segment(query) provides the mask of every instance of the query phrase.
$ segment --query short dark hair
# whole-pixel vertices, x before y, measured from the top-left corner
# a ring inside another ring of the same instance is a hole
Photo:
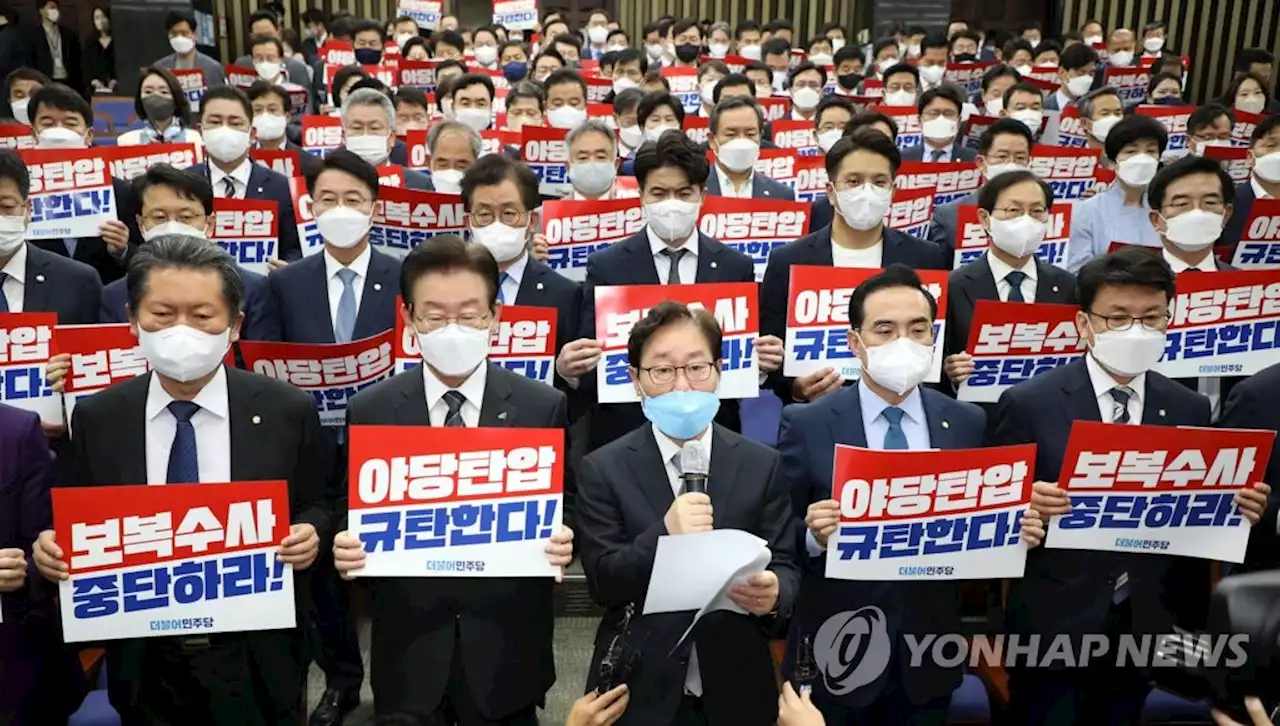
[[[1147,94],[1151,95],[1159,85],[1161,83],[1168,80],[1171,80],[1181,84],[1181,79],[1176,75],[1171,73],[1160,71],[1151,75],[1147,85]],[[1178,93],[1181,95],[1181,88]]]
[[[698,187],[705,187],[710,168],[706,153],[702,150],[680,130],[670,130],[663,133],[657,142],[646,142],[636,151],[634,163],[634,174],[642,190],[650,174],[660,168],[673,167],[680,169],[686,176],[689,184]]]
[[[280,39],[272,35],[259,34],[254,36],[250,39],[249,46],[250,52],[259,45],[267,44],[271,44],[275,46],[282,62],[287,60],[284,55],[283,44]]]
[[[366,18],[353,21],[350,29],[352,38],[359,34],[369,32],[376,32],[380,40],[385,40],[385,26],[371,19]]]
[[[407,59],[409,51],[415,47],[421,46],[428,55],[430,55],[430,49],[425,38],[418,36],[414,36],[406,40],[400,49],[402,58]]]
[[[1108,158],[1115,162],[1118,155],[1124,147],[1132,143],[1143,140],[1155,140],[1158,144],[1160,157],[1168,146],[1168,132],[1164,125],[1154,119],[1140,115],[1134,114],[1125,117],[1115,125],[1107,135],[1105,142],[1105,152]]]
[[[240,89],[232,86],[223,85],[206,90],[201,102],[201,113],[207,110],[210,103],[215,100],[228,100],[240,103],[249,119],[253,117],[252,105],[246,93]]]
[[[761,59],[770,55],[790,55],[791,51],[791,45],[786,39],[778,37],[774,37],[762,44],[762,48]]]
[[[847,43],[835,52],[833,58],[833,65],[838,69],[839,65],[846,61],[857,60],[865,68],[865,58],[863,54],[861,45],[854,43]]]
[[[397,109],[400,104],[406,104],[416,106],[430,112],[430,106],[426,94],[422,89],[408,86],[402,86],[394,93],[393,102]]]
[[[150,167],[142,174],[132,181],[132,192],[140,215],[146,194],[152,187],[167,187],[173,190],[179,197],[200,202],[207,216],[214,213],[214,194],[212,186],[207,176],[186,170],[180,170],[168,164],[157,164]]]
[[[921,53],[931,49],[942,49],[950,52],[951,42],[943,33],[934,33],[932,34],[927,34],[921,43]]]
[[[673,37],[677,36],[689,29],[698,29],[701,38],[702,30],[696,19],[690,18],[683,18],[678,20],[672,25],[671,32]]]
[[[645,93],[638,88],[629,88],[615,94],[613,101],[613,108],[615,115],[621,114],[631,110],[638,109],[639,104]],[[508,106],[512,103],[510,95],[508,96]]]
[[[367,73],[360,65],[348,65],[342,67],[335,71],[331,80],[329,89],[331,102],[336,106],[341,105],[338,101],[338,96],[340,91],[350,78],[355,77],[368,77]]]
[[[718,104],[722,97],[724,88],[743,87],[748,88],[750,96],[753,100],[756,96],[755,84],[743,74],[729,74],[716,83],[713,93],[713,102]]]
[[[1274,129],[1280,126],[1280,114],[1271,114],[1263,116],[1262,120],[1256,125],[1251,135],[1250,140],[1251,145],[1255,144],[1266,136]]]
[[[1046,209],[1054,204],[1054,195],[1051,186],[1033,172],[1026,170],[1018,170],[1001,174],[987,181],[979,190],[977,206],[989,212],[994,210],[1000,195],[1006,190],[1018,184],[1025,182],[1034,182],[1039,185],[1044,195]]]
[[[957,112],[961,112],[965,104],[965,100],[960,89],[953,84],[944,82],[937,87],[927,90],[921,94],[918,103],[918,110],[922,113],[927,106],[936,99],[941,99],[951,103],[956,108]]]
[[[23,67],[11,71],[5,78],[5,86],[6,96],[12,92],[13,85],[18,81],[32,81],[44,86],[51,84],[52,80],[47,76],[41,72],[32,68],[27,68]]]
[[[642,98],[637,109],[637,120],[642,129],[646,119],[658,108],[665,105],[671,108],[678,122],[683,123],[685,115],[682,102],[676,97],[670,93],[653,91],[645,94]]]
[[[633,48],[625,48],[615,52],[616,54],[614,61],[615,68],[620,65],[638,62],[641,75],[645,74],[648,70],[649,66],[646,53],[644,54]]]
[[[826,95],[821,100],[815,110],[814,121],[815,127],[821,124],[824,113],[828,110],[834,108],[842,109],[849,113],[851,118],[856,114],[856,110],[852,102],[846,97],[835,95]]]
[[[1208,174],[1217,176],[1221,185],[1224,204],[1235,204],[1235,183],[1229,174],[1218,161],[1197,155],[1189,155],[1160,169],[1147,187],[1148,203],[1153,210],[1158,210],[1163,207],[1166,191],[1170,184],[1184,177],[1196,174]]]
[[[222,296],[232,318],[241,313],[245,294],[243,282],[235,259],[220,247],[203,238],[186,235],[162,235],[139,247],[129,263],[125,281],[128,305],[131,317],[135,317],[148,287],[149,277],[152,271],[168,269],[185,269],[216,272],[222,281]]]
[[[1274,63],[1276,59],[1274,53],[1262,48],[1246,48],[1237,52],[1233,70],[1238,73],[1246,73],[1250,71],[1252,65],[1257,64],[1270,65]]]
[[[893,139],[889,139],[879,132],[868,128],[861,128],[837,141],[826,154],[825,165],[829,179],[834,184],[841,164],[845,158],[856,151],[863,150],[882,156],[890,163],[891,173],[895,176],[901,164],[901,156]]]
[[[1024,50],[1031,54],[1034,60],[1034,50],[1028,41],[1018,37],[1012,39],[1005,44],[1002,49],[1002,53],[1006,63],[1009,63],[1019,50]]]
[[[274,95],[280,99],[284,113],[288,116],[292,111],[293,106],[291,97],[287,90],[282,86],[273,84],[267,81],[260,79],[251,84],[246,93],[251,103],[264,97],[270,95]]]
[[[494,85],[489,76],[473,73],[466,73],[453,80],[449,90],[449,95],[450,99],[455,99],[456,95],[459,91],[471,86],[479,85],[484,87],[488,94],[490,102],[494,101],[495,91]]]
[[[1098,54],[1093,48],[1083,43],[1079,43],[1064,49],[1060,55],[1059,62],[1059,67],[1064,70],[1079,70],[1091,64],[1096,64],[1098,60]]]
[[[41,106],[62,111],[77,113],[84,119],[86,126],[91,128],[93,124],[93,113],[92,108],[82,95],[61,83],[54,82],[44,86],[36,91],[32,96],[29,105],[28,116],[33,126]]]
[[[496,186],[509,179],[515,184],[520,193],[522,202],[527,212],[537,208],[540,202],[537,177],[527,165],[512,159],[505,154],[486,154],[478,159],[467,170],[462,179],[460,192],[463,199],[465,209],[470,213],[475,190],[482,186]]]
[[[1062,46],[1057,41],[1050,39],[1043,39],[1032,51],[1033,61],[1042,54],[1048,52],[1053,52],[1060,55],[1062,51]]]
[[[165,27],[166,31],[172,30],[175,26],[185,23],[193,34],[197,29],[194,14],[188,11],[172,10],[166,15],[165,22]]]
[[[887,68],[883,74],[883,78],[886,83],[892,75],[904,73],[910,74],[918,84],[920,79],[918,67],[909,63],[901,62]]]
[[[29,197],[30,187],[30,176],[29,171],[18,152],[8,149],[0,149],[0,180],[5,179],[12,180],[18,188],[21,197],[25,200]]]
[[[997,137],[1001,135],[1018,135],[1027,140],[1029,150],[1034,144],[1034,136],[1025,124],[1015,119],[1006,117],[999,119],[982,133],[979,138],[978,155],[985,155],[989,153]]]
[[[323,159],[323,163],[313,174],[306,177],[306,182],[308,193],[314,196],[315,187],[319,177],[326,171],[340,171],[355,177],[365,184],[369,188],[373,200],[377,200],[379,195],[379,179],[378,174],[374,166],[352,152],[344,148],[340,148],[328,153]]]
[[[190,120],[190,103],[179,82],[172,72],[166,69],[152,66],[144,68],[139,75],[138,81],[139,85],[135,97],[135,111],[139,119],[147,119],[145,109],[142,103],[141,88],[143,82],[152,75],[160,77],[168,88],[174,101],[174,118],[181,124],[188,124]]]
[[[637,370],[641,368],[641,361],[646,344],[660,330],[671,325],[682,323],[692,323],[705,338],[714,362],[722,359],[723,335],[720,324],[712,314],[703,308],[692,308],[680,302],[666,300],[650,308],[646,315],[633,326],[628,339],[627,348],[629,365]]]
[[[458,235],[447,234],[434,237],[410,251],[403,261],[400,270],[400,296],[406,308],[411,310],[414,303],[413,291],[416,281],[431,273],[466,271],[475,273],[485,281],[489,308],[493,309],[497,300],[499,272],[498,263],[484,245],[466,243]]]
[[[868,129],[879,122],[888,126],[891,132],[891,140],[896,141],[899,131],[898,125],[893,118],[879,111],[873,110],[864,110],[855,114],[845,126],[842,132],[842,136],[849,136],[862,129]]]
[[[433,48],[433,52],[437,50],[440,45],[447,45],[456,48],[460,51],[465,48],[465,41],[459,32],[451,30],[447,30],[439,33],[434,39]]]
[[[1114,252],[1093,258],[1079,269],[1076,279],[1076,294],[1081,310],[1092,313],[1092,306],[1101,288],[1108,286],[1134,285],[1163,291],[1171,301],[1175,294],[1175,275],[1161,254],[1152,254],[1150,249],[1132,245],[1119,248]]]
[[[696,72],[696,76],[700,84],[703,77],[709,72],[715,72],[720,73],[722,77],[729,75],[730,71],[727,65],[722,61],[713,59],[699,65]]]
[[[302,12],[301,19],[304,24],[318,24],[327,26],[328,22],[328,14],[325,10],[318,8],[312,8]]]
[[[1230,126],[1235,127],[1235,116],[1230,108],[1218,103],[1208,103],[1196,109],[1188,116],[1187,125],[1187,134],[1192,135],[1198,133],[1201,129],[1213,125],[1218,118],[1227,117]]]
[[[743,33],[752,31],[761,32],[761,26],[757,21],[749,19],[744,19],[739,22],[735,29],[735,40],[740,40]]]
[[[513,85],[509,90],[506,100],[506,107],[511,108],[518,101],[526,98],[531,99],[536,101],[540,113],[545,110],[545,92],[540,84],[526,80]]]
[[[872,57],[873,60],[878,57],[881,51],[887,48],[893,48],[894,50],[898,50],[898,42],[894,39],[890,37],[884,37],[874,42]]]
[[[580,49],[581,43],[581,37],[574,34],[566,32],[558,35],[551,39],[551,44],[553,48],[556,44],[564,45],[569,45]]]
[[[749,108],[753,110],[759,124],[758,129],[761,134],[764,130],[764,116],[762,110],[753,97],[749,96],[732,96],[716,103],[711,112],[709,119],[709,131],[714,136],[717,132],[719,122],[724,113],[738,109]]]
[[[848,312],[850,327],[859,330],[865,321],[866,312],[865,307],[866,300],[871,294],[887,289],[902,287],[916,289],[924,296],[928,303],[930,311],[930,321],[936,320],[938,307],[937,301],[924,285],[916,271],[904,264],[893,263],[880,272],[857,285],[850,296]]]
[[[826,85],[828,78],[826,69],[806,60],[792,68],[788,74],[788,85],[793,84],[796,77],[802,73],[809,72],[816,72],[822,77],[822,86]]]
[[[948,48],[953,48],[957,40],[962,39],[972,40],[980,49],[982,44],[982,36],[972,29],[968,29],[957,33],[949,39]]]
[[[1008,65],[1001,63],[990,67],[983,75],[981,83],[981,90],[984,92],[988,90],[993,82],[1001,78],[1006,77],[1014,78],[1015,84],[1021,80],[1021,74]]]
[[[1002,101],[1005,108],[1009,108],[1012,97],[1016,94],[1021,93],[1032,95],[1040,99],[1043,105],[1043,94],[1036,86],[1024,81],[1019,81],[1005,91],[1002,97]]]
[[[250,15],[247,25],[250,27],[255,23],[262,20],[268,20],[274,27],[279,28],[279,19],[274,12],[267,10],[259,10]]]
[[[564,68],[551,72],[543,82],[543,88],[548,93],[553,86],[562,85],[576,85],[581,89],[584,99],[587,97],[587,85],[583,78],[576,72],[570,69]]]

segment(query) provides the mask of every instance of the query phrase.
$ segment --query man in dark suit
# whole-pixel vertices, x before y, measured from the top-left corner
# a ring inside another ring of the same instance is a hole
[[[284,86],[273,85],[265,81],[256,81],[247,91],[253,111],[252,123],[258,149],[291,151],[297,154],[299,167],[296,171],[301,177],[312,177],[323,169],[322,159],[306,151],[288,139],[286,131],[293,112],[292,100]]]
[[[536,726],[536,708],[554,681],[552,583],[550,578],[423,578],[376,578],[367,580],[373,604],[372,682],[378,714],[408,714],[431,724]],[[371,425],[566,428],[568,423],[565,394],[486,361],[487,341],[503,307],[497,300],[499,265],[485,248],[446,234],[414,249],[404,260],[401,273],[404,321],[417,332],[425,365],[363,390],[349,402],[347,426]],[[335,540],[334,556],[339,572],[350,573],[363,567],[365,556],[360,539],[344,531]],[[567,527],[551,537],[546,549],[552,565],[567,566],[572,556],[572,532]],[[460,345],[459,338],[468,333],[474,345]]]
[[[973,161],[976,157],[976,152],[963,146],[960,134],[960,119],[965,100],[959,88],[948,82],[922,93],[918,101],[923,143],[902,149],[902,161],[948,162],[961,161]]]
[[[250,38],[272,38],[280,40],[281,31],[280,26],[280,17],[268,8],[254,12],[249,19]],[[305,87],[310,86],[312,76],[308,73],[307,66],[303,61],[290,57],[283,60],[288,81],[293,84]],[[243,55],[236,59],[235,65],[246,68],[255,68],[253,55]]]
[[[870,129],[861,129],[837,142],[826,155],[825,163],[829,179],[826,194],[838,213],[831,225],[772,251],[760,290],[761,333],[784,338],[791,265],[820,265],[840,267],[882,268],[899,262],[916,269],[946,269],[950,267],[941,250],[925,241],[888,228],[883,220],[891,203],[893,183],[901,160],[893,141],[880,132]],[[774,375],[771,382],[774,391],[784,403],[808,401],[840,387],[844,382],[833,368],[798,378]]]
[[[1162,355],[1174,284],[1174,273],[1161,257],[1139,248],[1127,247],[1088,262],[1078,273],[1076,327],[1090,350],[1080,359],[1033,378],[1004,392],[997,407],[987,441],[990,445],[1037,444],[1032,509],[1046,517],[1066,514],[1071,507],[1066,492],[1057,485],[1073,421],[1100,421],[1118,424],[1207,427],[1211,421],[1208,399],[1151,370]],[[1008,628],[1023,639],[1038,637],[1040,645],[1030,656],[1043,658],[1048,643],[1065,636],[1079,654],[1085,634],[1106,637],[1106,654],[1118,653],[1120,636],[1148,636],[1171,632],[1175,623],[1193,629],[1204,621],[1210,585],[1206,560],[1157,555],[1108,553],[1037,548],[1028,554],[1024,578],[1012,581],[1007,614]],[[1138,724],[1149,683],[1144,673],[1133,665],[1117,666],[1115,661],[1093,661],[1085,668],[1027,667],[1025,662],[1009,669],[1012,722],[1057,725],[1088,723]],[[1267,497],[1249,488],[1237,495],[1236,502],[1250,522],[1256,522]]]
[[[63,723],[79,703],[87,687],[75,653],[62,643],[58,609],[51,592],[41,586],[31,560],[31,546],[40,532],[53,526],[49,490],[55,476],[54,461],[37,414],[0,404],[0,672],[5,687],[0,688],[0,723],[18,726]]]
[[[974,371],[972,357],[967,351],[975,305],[978,300],[1011,302],[1074,303],[1075,287],[1074,275],[1037,258],[1035,252],[1045,236],[1053,198],[1051,186],[1029,171],[1014,171],[997,176],[981,188],[978,200],[980,222],[992,244],[981,257],[954,270],[949,280],[947,326],[944,348],[944,371],[951,383],[958,386]]]
[[[253,136],[253,107],[245,93],[237,88],[226,86],[208,90],[201,102],[201,126],[209,161],[194,165],[190,170],[209,179],[215,197],[275,201],[279,208],[279,239],[277,264],[298,259],[302,256],[294,218],[293,203],[288,180],[274,171],[252,161],[249,157]]]
[[[434,191],[430,178],[420,172],[405,167],[409,160],[392,158],[392,151],[398,142],[395,133],[395,107],[385,91],[372,88],[358,88],[351,91],[342,107],[342,120],[346,148],[370,164],[379,167],[389,163],[401,165],[404,187],[411,190]]]
[[[59,0],[44,0],[40,4],[41,21],[35,38],[29,41],[33,53],[34,67],[55,81],[62,83],[79,92],[84,89],[81,44],[76,32],[60,23]]]
[[[1240,382],[1227,396],[1218,425],[1224,428],[1235,428],[1269,430],[1280,430],[1280,401],[1276,400],[1280,385],[1280,364],[1274,364]],[[1280,529],[1277,525],[1277,514],[1280,508],[1274,495],[1270,500],[1258,525],[1252,528],[1243,569],[1247,571],[1274,569],[1280,566]],[[1273,492],[1280,491],[1280,458],[1273,456],[1269,462],[1265,477]]]
[[[203,238],[171,234],[151,240],[131,264],[127,278],[133,327],[153,371],[79,401],[72,416],[73,471],[68,486],[152,485],[284,480],[289,489],[291,532],[280,544],[278,558],[293,567],[298,597],[298,628],[207,636],[115,640],[107,646],[107,672],[110,702],[125,723],[153,726],[190,721],[195,713],[204,724],[270,726],[293,725],[305,678],[307,569],[331,534],[332,507],[323,494],[330,459],[322,440],[314,397],[281,382],[223,366],[226,349],[238,338],[243,288],[232,257]],[[42,576],[55,583],[68,577],[64,553],[50,529],[38,537],[33,554]]]
[[[650,403],[645,410],[649,422],[587,456],[581,465],[579,547],[592,598],[609,608],[598,628],[586,688],[598,689],[599,666],[615,637],[624,634],[633,645],[643,643],[638,673],[628,682],[630,702],[619,724],[726,724],[771,726],[777,721],[777,688],[768,644],[777,624],[788,617],[800,582],[789,497],[778,453],[712,422],[717,407],[722,335],[720,325],[709,312],[665,301],[651,309],[629,334],[630,375],[638,393]],[[659,537],[708,532],[714,528],[747,531],[766,541],[773,556],[766,570],[729,589],[728,596],[747,613],[716,613],[699,622],[692,636],[676,647],[693,620],[693,612],[642,615]],[[681,491],[681,451],[693,447],[709,462],[706,492]]]
[[[142,240],[136,226],[136,206],[128,182],[112,178],[117,218],[101,224],[98,237],[33,240],[34,244],[50,252],[82,262],[94,268],[104,284],[122,276],[129,256]],[[80,94],[64,85],[56,83],[41,88],[33,95],[28,108],[32,126],[37,138],[37,148],[82,148],[92,143],[93,110]]]
[[[428,134],[427,141],[430,175],[423,178],[422,190],[453,194],[460,194],[462,177],[480,157],[482,152],[482,139],[478,133],[463,123],[453,120],[442,120],[433,124]],[[517,155],[513,160],[520,162]]]
[[[938,726],[944,723],[952,692],[961,681],[960,666],[944,667],[929,659],[912,667],[906,648],[905,636],[959,632],[959,584],[955,581],[899,583],[837,581],[824,576],[827,541],[838,526],[840,504],[831,498],[835,444],[885,450],[970,449],[981,447],[985,417],[980,409],[919,385],[930,369],[937,304],[913,271],[897,263],[858,286],[849,300],[849,342],[863,366],[859,383],[826,395],[809,405],[783,409],[778,445],[794,515],[804,521],[805,575],[792,619],[782,674],[790,679],[802,640],[814,637],[829,617],[866,607],[880,608],[886,619],[884,626],[893,655],[886,675],[858,688],[843,688],[842,682],[814,681],[813,700],[829,723],[903,723]]]
[[[754,169],[761,147],[761,135],[764,123],[762,110],[751,96],[730,96],[717,103],[712,110],[709,121],[709,145],[716,159],[706,180],[707,195],[716,196],[794,201],[794,189],[774,180]]]
[[[668,131],[656,142],[647,142],[636,152],[636,174],[650,223],[637,235],[592,254],[588,259],[577,339],[564,347],[557,360],[557,370],[568,383],[593,403],[588,451],[593,450],[643,425],[644,417],[639,404],[601,404],[596,401],[596,367],[602,353],[596,336],[594,289],[599,285],[682,284],[721,282],[755,282],[752,259],[697,231],[696,220],[709,171],[706,156],[682,132]],[[766,336],[755,341],[761,372],[771,372],[781,366],[782,344],[778,337]],[[738,401],[729,399],[721,404],[717,421],[731,430],[741,431]]]
[[[1234,250],[1243,236],[1255,200],[1260,198],[1269,199],[1280,199],[1280,114],[1272,114],[1264,117],[1256,126],[1251,137],[1250,155],[1253,165],[1253,171],[1249,180],[1238,185],[1235,194],[1236,200],[1219,244]]]

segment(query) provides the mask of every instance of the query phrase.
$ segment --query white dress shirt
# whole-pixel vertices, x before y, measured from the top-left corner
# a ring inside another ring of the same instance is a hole
[[[1162,256],[1169,265],[1175,274],[1194,269],[1205,272],[1216,272],[1217,268],[1212,253],[1212,248],[1206,248],[1204,251],[1204,257],[1194,265],[1190,265],[1173,255],[1166,249],[1162,248],[1161,252]]]
[[[448,405],[443,399],[445,393],[450,390],[456,390],[462,393],[467,401],[461,406],[461,414],[466,427],[478,427],[487,376],[487,362],[482,362],[472,374],[456,389],[449,389],[438,379],[427,365],[421,366],[425,384],[426,404],[428,408],[430,425],[440,427],[445,425],[448,413]]]
[[[653,434],[665,466],[670,485],[676,498],[682,494],[683,483],[678,465],[682,446],[653,427]],[[702,685],[696,647],[692,649],[685,679],[685,690],[688,695],[702,696]],[[711,428],[709,427],[699,439],[692,440],[703,452],[706,461],[711,462]]]
[[[671,261],[668,256],[661,254],[664,249],[682,249],[688,252],[679,259],[678,272],[681,284],[691,284],[696,282],[698,245],[699,237],[696,228],[686,240],[676,248],[672,248],[668,244],[658,237],[650,226],[645,226],[659,282],[665,285],[668,279]]]
[[[201,483],[223,483],[232,481],[230,457],[231,445],[227,377],[225,367],[219,366],[215,375],[193,400],[200,408],[190,419],[196,439],[198,474]],[[150,378],[145,406],[145,456],[147,485],[166,485],[170,453],[177,430],[177,421],[167,407],[175,399],[166,392],[161,384],[159,375],[153,372]]]
[[[5,265],[0,271],[3,275],[3,283],[0,289],[7,303],[9,313],[19,313],[23,312],[27,250],[26,243],[22,243],[17,249]]]
[[[1250,183],[1253,191],[1257,199],[1272,199],[1272,198],[1261,185],[1256,175],[1250,175]]]
[[[833,261],[833,266],[839,268],[881,268],[883,257],[883,240],[870,247],[863,249],[849,249],[838,244],[833,241],[831,246]]]
[[[993,254],[988,253],[987,258],[998,293],[1001,301],[1008,302],[1012,286],[1006,279],[1007,275],[1015,269]],[[1026,275],[1020,285],[1020,289],[1025,302],[1035,302],[1035,296],[1037,284],[1037,269],[1034,255],[1025,262],[1018,270]]]
[[[226,196],[224,178],[231,178],[236,191],[235,199],[245,199],[252,168],[252,162],[247,157],[241,164],[228,175],[210,161],[209,165],[210,179],[215,197],[222,198]]]
[[[1218,272],[1216,263],[1212,253],[1212,248],[1207,248],[1204,252],[1204,257],[1194,265],[1189,265],[1171,254],[1167,249],[1162,249],[1162,255],[1175,274],[1181,273],[1193,268],[1202,272]],[[1221,400],[1221,378],[1215,377],[1199,377],[1197,381],[1197,391],[1210,400],[1212,417],[1216,420]],[[1253,183],[1256,187],[1256,179]]]
[[[928,140],[923,140],[922,153],[922,161],[942,163],[952,161],[955,139],[940,148],[931,145]],[[941,154],[937,159],[933,158],[936,152],[941,152]]]
[[[1057,109],[1060,110],[1064,109],[1074,101],[1060,90],[1055,91],[1055,96],[1057,100]]]
[[[1105,423],[1111,423],[1113,419],[1113,411],[1115,400],[1110,394],[1111,389],[1121,386],[1094,358],[1092,354],[1085,354],[1086,366],[1099,409],[1101,421]],[[1127,407],[1131,425],[1139,425],[1142,420],[1145,391],[1145,372],[1134,377],[1127,386],[1133,392],[1128,401]]]
[[[501,298],[504,305],[512,305],[517,304],[517,298],[524,274],[528,266],[529,254],[525,253],[505,271],[506,277],[499,276],[502,281],[500,288]]]
[[[720,196],[731,198],[751,199],[753,193],[754,171],[748,178],[746,183],[740,187],[735,187],[733,182],[724,171],[719,164],[715,164],[713,168],[718,180],[720,188]]]
[[[326,248],[324,258],[328,296],[328,305],[331,323],[333,330],[337,331],[337,321],[338,309],[344,286],[337,273],[344,268],[343,264],[335,259]],[[371,255],[371,249],[367,244],[365,249],[348,267],[357,273],[352,284],[355,299],[357,314],[362,300],[364,285],[367,278]]]

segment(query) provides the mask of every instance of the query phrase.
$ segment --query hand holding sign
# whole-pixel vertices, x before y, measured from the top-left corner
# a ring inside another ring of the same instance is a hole
[[[802,402],[809,402],[817,398],[840,388],[843,384],[843,377],[833,368],[827,367],[798,377],[794,382],[792,388],[792,395],[795,400]]]
[[[50,357],[46,365],[46,381],[54,392],[60,394],[64,392],[65,380],[70,369],[71,357],[70,353],[60,353]]]
[[[347,531],[342,531],[335,536],[333,551],[334,564],[336,569],[344,579],[354,579],[354,572],[364,567],[366,557],[362,541],[356,536]]]
[[[103,221],[99,228],[99,235],[110,251],[114,253],[118,253],[127,247],[129,240],[129,231],[124,223],[115,219]]]
[[[540,262],[546,263],[550,256],[550,247],[547,237],[540,233],[536,233],[533,238],[531,253],[533,259]]]
[[[777,370],[782,366],[784,355],[784,349],[783,342],[776,336],[763,336],[756,340],[756,348],[760,372],[769,373]]]
[[[295,570],[303,570],[310,566],[318,555],[319,538],[314,526],[310,524],[292,524],[289,535],[282,540],[277,555],[278,561],[293,565]]]
[[[973,361],[973,356],[964,351],[962,351],[946,358],[944,364],[944,370],[948,378],[954,383],[958,385],[968,378],[975,370],[975,365]]]
[[[1038,546],[1042,543],[1045,535],[1045,523],[1034,507],[1026,510],[1019,520],[1022,540],[1031,548]]]
[[[588,338],[582,338],[565,345],[556,362],[557,372],[565,379],[577,378],[595,369],[602,355],[602,346],[600,340]]]
[[[1266,483],[1256,481],[1251,488],[1242,489],[1236,493],[1234,501],[1240,512],[1249,522],[1251,526],[1257,524],[1265,509],[1271,489]]]
[[[562,525],[559,531],[550,538],[545,549],[549,563],[554,566],[562,568],[566,567],[571,563],[573,555],[573,532],[571,528]],[[563,573],[556,574],[556,582],[563,582]]]
[[[39,572],[52,583],[68,579],[68,564],[63,560],[64,554],[61,548],[55,543],[55,534],[53,530],[46,530],[41,532],[33,546],[33,555]]]
[[[0,592],[13,592],[22,588],[25,584],[27,564],[24,553],[21,549],[13,548],[0,549]]]
[[[816,542],[825,549],[829,538],[835,531],[840,519],[840,503],[832,498],[810,504],[806,513],[805,520],[806,526],[813,535]]]
[[[1068,495],[1054,483],[1038,481],[1033,483],[1031,505],[1032,509],[1047,516],[1063,515],[1070,513],[1071,509]]]

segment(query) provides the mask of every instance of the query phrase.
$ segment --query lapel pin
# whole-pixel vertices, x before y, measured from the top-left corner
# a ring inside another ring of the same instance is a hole
[[[1162,418],[1166,416],[1166,412],[1163,408],[1158,411],[1158,415]]]
[[[945,421],[942,421],[941,425],[944,430],[949,429],[949,422],[944,420]]]
[[[717,268],[717,262],[713,261],[710,263],[710,267],[714,269]]]
[[[261,417],[257,415],[254,415],[251,419],[252,424],[257,425],[261,423]]]
[[[374,283],[373,288],[375,291],[379,291],[383,288],[382,287],[380,283]]]
[[[41,283],[45,281],[45,277],[41,274],[37,274],[35,278],[36,282],[40,282]]]
[[[540,282],[536,284],[536,289],[540,291],[544,289],[544,284]]]
[[[501,421],[505,421],[507,418],[507,412],[503,411],[505,412],[500,412],[497,417],[497,419]]]
[[[1055,285],[1052,287],[1052,291],[1056,293],[1059,291],[1059,286]]]

